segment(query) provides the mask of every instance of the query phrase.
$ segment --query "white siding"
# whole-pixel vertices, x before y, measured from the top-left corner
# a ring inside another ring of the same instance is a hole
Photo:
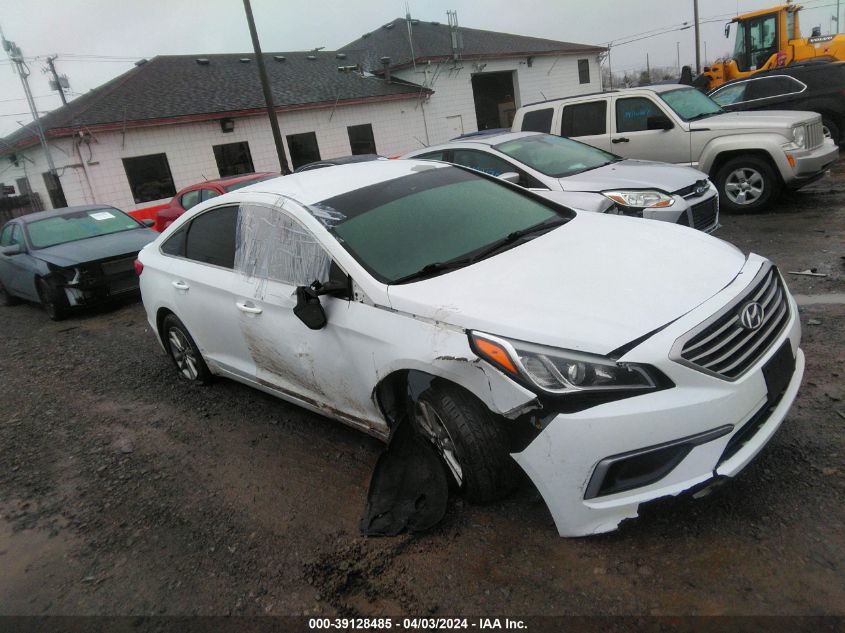
[[[255,171],[280,171],[268,119],[263,116],[236,118],[234,132],[222,133],[219,121],[212,121],[127,129],[125,137],[121,131],[94,132],[94,142],[80,146],[95,191],[92,197],[82,165],[69,138],[49,142],[68,205],[96,203],[112,205],[125,210],[147,207],[168,200],[134,203],[122,159],[160,153],[166,153],[176,190],[202,180],[219,178],[219,174],[212,147],[219,144],[248,141]],[[351,154],[347,126],[371,123],[377,151],[384,155],[402,153],[422,146],[415,138],[424,139],[425,135],[418,101],[413,98],[397,101],[283,113],[278,116],[282,136],[304,132],[316,132],[321,158],[330,158]],[[18,167],[11,166],[5,158],[0,183],[14,184],[15,179],[27,175],[33,190],[39,193],[46,209],[52,207],[42,175],[48,169],[41,148],[37,146],[17,154],[33,160],[35,165],[20,157]]]
[[[435,92],[425,106],[425,114],[428,131],[428,144],[442,143],[455,136],[457,117],[460,117],[464,133],[476,131],[477,127],[471,78],[473,74],[506,71],[516,71],[514,82],[516,106],[538,101],[601,91],[600,72],[597,54],[565,55],[554,57],[533,57],[530,68],[526,58],[473,61],[447,62],[436,64],[418,65],[416,71],[409,69],[393,72],[396,77],[432,88]],[[590,83],[579,84],[578,59],[588,59],[590,68]]]

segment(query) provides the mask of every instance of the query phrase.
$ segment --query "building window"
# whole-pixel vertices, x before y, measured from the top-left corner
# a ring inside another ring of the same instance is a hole
[[[373,154],[377,154],[376,146],[374,140],[373,132],[371,124],[361,124],[363,125],[349,126],[347,128],[352,155]]]
[[[241,174],[254,173],[254,168],[248,142],[237,142],[228,144],[214,145],[213,149],[220,176],[221,177],[235,176]]]
[[[44,172],[43,177],[53,209],[68,207],[59,176],[50,172]]]
[[[579,84],[590,84],[590,78],[589,59],[578,59],[578,64]]]
[[[175,190],[171,173],[165,153],[123,159],[124,168],[128,179],[135,203],[142,203],[171,197],[175,195]]]
[[[292,166],[294,170],[309,163],[320,160],[320,154],[315,132],[306,132],[308,133],[295,134],[286,136],[289,151],[291,158]]]

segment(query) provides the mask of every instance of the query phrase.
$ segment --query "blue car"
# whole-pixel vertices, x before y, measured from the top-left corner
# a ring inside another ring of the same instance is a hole
[[[157,237],[158,233],[148,228],[151,221],[141,222],[111,206],[96,205],[63,208],[26,215],[7,222],[0,232],[0,306],[13,305],[21,299],[41,303],[51,320],[61,320],[75,307],[90,306],[138,292],[138,279],[133,267],[139,250]]]

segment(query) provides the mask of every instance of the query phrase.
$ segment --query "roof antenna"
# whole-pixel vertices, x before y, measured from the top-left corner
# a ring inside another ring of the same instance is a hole
[[[412,63],[414,72],[416,72],[416,68],[415,57],[412,34],[412,19],[409,4],[410,3],[406,0],[405,4],[406,14],[406,22]]]

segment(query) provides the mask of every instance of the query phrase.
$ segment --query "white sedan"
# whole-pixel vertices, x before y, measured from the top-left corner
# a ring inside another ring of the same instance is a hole
[[[572,211],[507,182],[463,168],[427,161],[399,160],[332,167],[262,182],[193,207],[139,254],[140,285],[150,325],[183,378],[206,382],[214,375],[232,378],[385,439],[403,418],[429,438],[468,500],[485,501],[505,495],[514,485],[516,463],[530,476],[548,505],[561,535],[576,536],[612,530],[646,501],[698,487],[739,472],[773,436],[795,398],[804,368],[797,308],[776,268],[762,256],[746,256],[724,241],[666,223]]]
[[[443,161],[467,167],[513,182],[555,202],[583,210],[665,221],[695,228],[711,234],[719,227],[719,198],[715,187],[704,173],[690,167],[651,161],[625,159],[569,138],[533,132],[515,132],[495,130],[468,134],[443,144],[412,151],[401,157]]]

